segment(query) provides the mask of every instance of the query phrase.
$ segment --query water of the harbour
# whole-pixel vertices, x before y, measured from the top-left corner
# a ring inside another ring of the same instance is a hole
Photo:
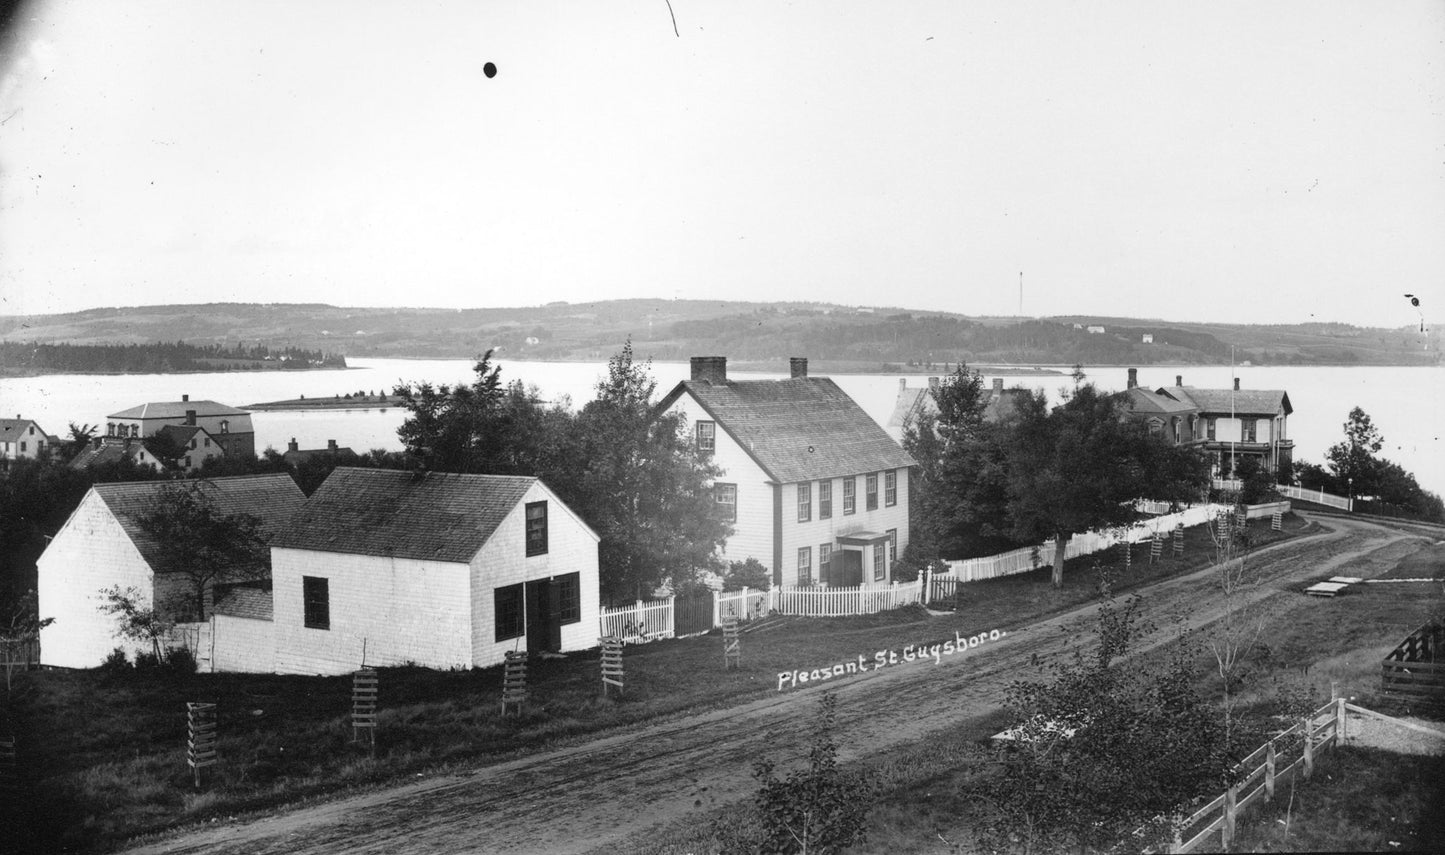
[[[1141,367],[1140,383],[1151,388],[1172,384],[1179,373],[1187,386],[1226,389],[1237,375],[1243,389],[1284,389],[1295,409],[1288,421],[1288,436],[1296,442],[1295,457],[1322,463],[1325,449],[1342,438],[1341,427],[1351,407],[1361,406],[1386,439],[1380,454],[1413,472],[1424,488],[1445,494],[1445,451],[1440,440],[1445,414],[1445,367]],[[185,393],[193,400],[208,399],[235,406],[274,400],[389,391],[399,382],[459,383],[473,380],[472,360],[352,359],[349,370],[128,375],[72,374],[0,379],[0,415],[33,418],[52,434],[66,435],[69,422],[104,425],[107,415],[150,401],[177,401]],[[375,448],[399,449],[396,429],[404,417],[403,411],[359,408],[353,410],[256,412],[253,416],[258,450],[271,446],[282,451],[293,437],[302,448],[324,447],[328,438],[360,452]],[[535,384],[548,400],[567,397],[576,408],[592,398],[606,364],[502,361],[502,378]],[[831,375],[880,425],[889,419],[901,377],[914,387],[926,383],[927,373]],[[1053,398],[1072,383],[1064,374],[1054,377],[1005,377],[1005,384],[1043,388]],[[652,366],[660,396],[690,372],[687,363],[659,363]],[[1125,367],[1085,368],[1089,378],[1106,390],[1123,389],[1128,375]],[[765,379],[787,376],[787,364],[780,359],[777,374],[729,372],[738,379]]]

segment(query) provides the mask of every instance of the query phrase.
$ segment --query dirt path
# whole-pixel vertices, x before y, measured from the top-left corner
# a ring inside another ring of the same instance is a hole
[[[547,753],[236,823],[207,826],[127,851],[150,853],[426,853],[467,851],[576,853],[609,848],[652,829],[748,796],[756,787],[750,776],[751,761],[764,755],[786,764],[805,749],[814,724],[817,688],[786,691],[742,706],[689,716]],[[887,667],[823,684],[837,693],[840,760],[887,752],[947,725],[975,719],[997,711],[1005,689],[1034,654],[1051,655],[1078,644],[1095,609],[1089,606],[1050,618],[940,662]],[[1260,599],[1298,591],[1298,582],[1342,571],[1368,578],[1382,573],[1426,541],[1373,523],[1331,518],[1331,532],[1293,539],[1255,553],[1251,559],[1268,581],[1253,595]],[[1219,618],[1223,606],[1208,569],[1159,583],[1142,591],[1147,609],[1161,627],[1146,649],[1174,638],[1171,616],[1199,627]],[[946,631],[919,624],[919,643],[943,642]],[[799,669],[833,664],[799,662]],[[871,659],[872,649],[855,651]]]

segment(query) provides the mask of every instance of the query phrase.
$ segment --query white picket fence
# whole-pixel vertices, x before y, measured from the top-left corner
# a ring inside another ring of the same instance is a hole
[[[601,609],[599,613],[600,633],[601,637],[617,637],[628,643],[637,643],[674,637],[674,597],[647,602],[639,600],[634,605]]]
[[[1353,499],[1323,492],[1323,490],[1307,490],[1299,487],[1287,485],[1279,485],[1276,489],[1283,495],[1287,497],[1311,502],[1347,511],[1353,511]]]
[[[876,613],[924,601],[924,583],[921,578],[910,582],[897,582],[849,587],[807,587],[785,586],[769,590],[771,611],[786,615],[807,616],[846,616]]]
[[[745,587],[738,591],[714,593],[714,610],[713,627],[719,627],[725,619],[750,620],[768,614],[771,608],[769,592]]]

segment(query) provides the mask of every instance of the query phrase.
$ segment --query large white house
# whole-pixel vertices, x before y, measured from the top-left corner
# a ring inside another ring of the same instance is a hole
[[[167,427],[202,427],[225,455],[255,456],[254,432],[250,412],[208,400],[191,401],[188,395],[183,395],[180,401],[147,403],[108,415],[106,425],[106,436],[143,438],[154,436]]]
[[[439,668],[484,667],[502,662],[506,651],[575,651],[597,646],[598,535],[536,477],[409,472],[339,467],[305,503],[292,525],[272,540],[272,608],[273,668],[251,661],[245,669],[302,674],[337,674],[368,666],[415,664]],[[217,662],[232,648],[223,632],[254,641],[264,637],[261,617],[251,617],[251,624],[216,623]],[[234,610],[257,608],[250,593]]]
[[[164,605],[171,596],[193,596],[193,583],[166,566],[160,546],[138,525],[168,481],[149,481],[93,485],[38,559],[38,602],[40,616],[55,619],[40,635],[42,664],[67,667],[97,667],[114,648],[121,647],[131,654],[144,648],[117,636],[116,619],[101,612],[102,590],[115,586],[137,589],[137,605],[143,608]],[[305,497],[288,474],[220,477],[199,483],[220,514],[249,513],[259,518],[262,536],[270,537],[299,510]]]
[[[692,427],[695,442],[724,471],[715,479],[714,492],[720,512],[735,526],[721,556],[727,561],[754,558],[771,572],[775,585],[827,584],[848,586],[892,580],[892,564],[907,546],[909,525],[908,478],[915,461],[829,377],[809,377],[806,358],[793,358],[788,380],[730,381],[725,357],[693,357],[690,379],[681,382],[661,400],[658,411],[681,413]]]

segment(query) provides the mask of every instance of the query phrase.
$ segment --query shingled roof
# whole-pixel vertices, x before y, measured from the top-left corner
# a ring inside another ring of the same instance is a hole
[[[300,511],[306,497],[287,474],[268,474],[205,479],[198,482],[219,513],[226,515],[245,513],[253,515],[260,520],[259,530],[262,537],[269,541],[291,522],[291,518]],[[105,503],[147,562],[155,570],[164,572],[159,545],[140,527],[139,520],[149,512],[156,497],[166,485],[175,485],[175,481],[148,481],[98,484],[91,488]]]
[[[468,564],[537,479],[533,477],[439,473],[420,473],[338,466],[307,501],[291,525],[271,543],[275,547]]]
[[[1131,411],[1138,413],[1185,414],[1194,412],[1196,408],[1194,404],[1176,399],[1166,394],[1161,390],[1156,392],[1137,386],[1126,390]]]
[[[659,403],[659,410],[666,409],[684,393],[690,393],[704,409],[776,483],[793,483],[913,466],[916,462],[829,377],[797,377],[783,380],[734,381],[683,380]]]
[[[1250,390],[1204,389],[1177,386],[1160,388],[1159,392],[1170,396],[1182,402],[1196,406],[1201,412],[1214,413],[1235,413],[1255,415],[1274,415],[1281,412],[1287,415],[1293,412],[1287,393],[1281,390]]]

